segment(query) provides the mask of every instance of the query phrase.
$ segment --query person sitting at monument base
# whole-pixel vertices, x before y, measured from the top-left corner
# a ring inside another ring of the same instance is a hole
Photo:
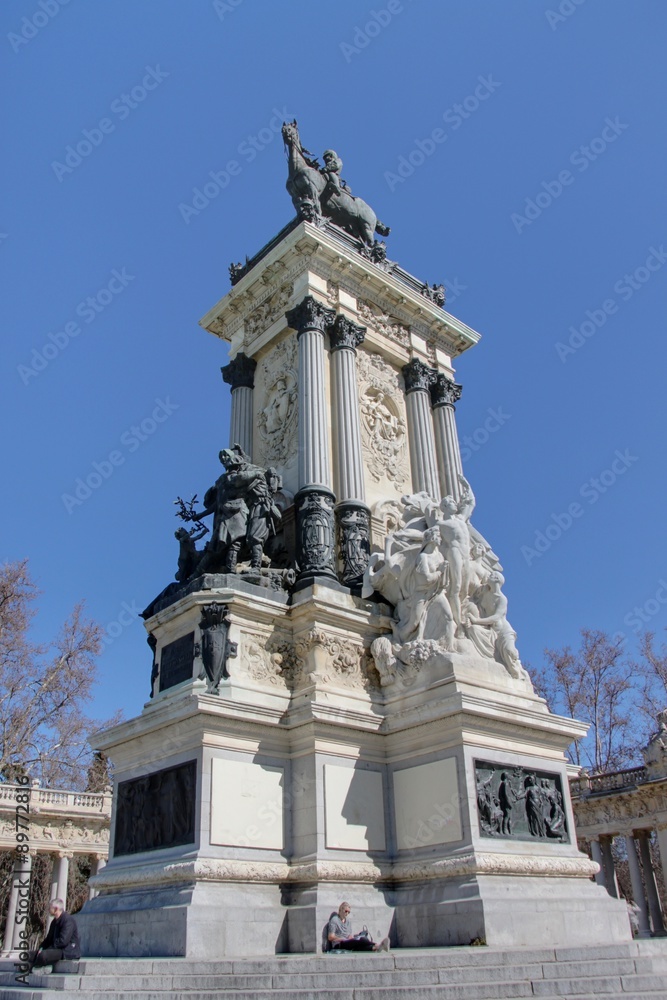
[[[342,901],[337,912],[332,913],[327,927],[327,938],[331,951],[370,951],[377,952],[390,950],[389,938],[385,937],[379,944],[373,942],[366,931],[353,936],[349,914],[351,909],[349,903]]]
[[[49,912],[53,919],[47,933],[38,950],[30,953],[30,967],[39,967],[52,965],[56,962],[64,959],[69,960],[76,960],[81,957],[79,935],[76,921],[73,916],[65,911],[65,904],[62,899],[56,898],[50,902]]]

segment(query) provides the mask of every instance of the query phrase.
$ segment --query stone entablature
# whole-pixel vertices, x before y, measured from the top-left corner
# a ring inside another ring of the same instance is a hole
[[[107,854],[108,848],[112,798],[110,790],[103,793],[94,793],[42,788],[34,784],[28,786],[3,783],[0,787],[0,850],[11,851],[16,845],[16,795],[30,791],[28,822],[29,848],[39,853],[54,853],[65,851],[81,854]]]
[[[279,332],[276,323],[285,328],[284,312],[310,290],[326,299],[334,296],[341,307],[354,314],[352,319],[368,327],[366,342],[370,348],[382,349],[398,364],[405,364],[413,353],[448,369],[451,360],[480,340],[478,333],[419,293],[417,280],[413,289],[342,243],[334,234],[303,221],[256,264],[200,321],[200,325],[213,334],[231,343],[231,356],[240,351],[253,356]],[[304,286],[304,268],[310,287]]]
[[[656,778],[643,766],[631,769],[591,776],[583,775],[570,781],[571,791],[579,838],[589,840],[594,837],[624,835],[634,830],[667,828],[667,776]]]

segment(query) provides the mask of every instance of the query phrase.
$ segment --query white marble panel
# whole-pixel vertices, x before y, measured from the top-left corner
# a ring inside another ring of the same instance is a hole
[[[456,759],[452,757],[395,771],[393,776],[397,841],[398,849],[403,850],[453,842],[462,839],[460,803],[456,765]]]
[[[326,848],[366,851],[381,851],[385,849],[384,810],[384,800],[381,772],[365,770],[326,764],[325,769]]]
[[[281,850],[284,846],[283,827],[283,768],[247,761],[218,758],[213,758],[211,773],[211,844]]]

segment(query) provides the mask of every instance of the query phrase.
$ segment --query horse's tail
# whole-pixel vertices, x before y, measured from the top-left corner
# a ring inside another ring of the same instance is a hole
[[[375,232],[383,236],[388,236],[391,232],[390,228],[378,220],[375,227]]]

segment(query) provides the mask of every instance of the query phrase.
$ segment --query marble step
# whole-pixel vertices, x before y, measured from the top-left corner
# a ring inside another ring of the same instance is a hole
[[[349,954],[337,956],[308,955],[198,962],[191,959],[84,959],[78,962],[61,962],[53,974],[33,974],[28,987],[16,985],[13,972],[0,974],[0,1000],[21,996],[26,1000],[117,1000],[130,994],[138,1000],[163,1000],[186,997],[192,1000],[326,1000],[486,1000],[528,997],[622,997],[627,1000],[632,996],[667,1000],[667,939],[635,942],[620,946],[556,949],[511,949],[466,948],[397,950],[389,954],[367,955]]]

